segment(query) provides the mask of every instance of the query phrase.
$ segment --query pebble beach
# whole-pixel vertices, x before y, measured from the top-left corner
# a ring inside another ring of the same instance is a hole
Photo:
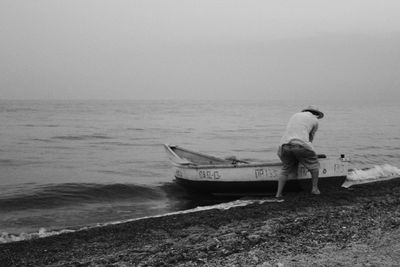
[[[337,188],[324,191],[322,195],[314,196],[307,192],[287,193],[283,202],[260,202],[224,210],[214,209],[184,214],[176,214],[95,228],[43,238],[28,240],[0,245],[0,266],[7,266],[397,266],[400,261],[400,178],[387,181],[358,185],[348,188]]]

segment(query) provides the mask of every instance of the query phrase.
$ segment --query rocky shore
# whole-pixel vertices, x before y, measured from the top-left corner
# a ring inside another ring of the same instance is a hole
[[[321,196],[313,196],[306,192],[285,194],[285,202],[256,204],[224,210],[212,210],[147,219],[44,238],[0,245],[0,266],[396,266],[400,265],[400,178],[388,181],[355,186],[349,189],[338,188],[323,192]]]

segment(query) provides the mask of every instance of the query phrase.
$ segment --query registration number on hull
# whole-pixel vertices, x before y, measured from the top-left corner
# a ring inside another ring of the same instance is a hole
[[[220,175],[219,171],[203,170],[201,170],[198,172],[200,180],[201,179],[204,179],[217,180],[221,178],[221,173]]]
[[[259,169],[255,169],[255,178],[268,178],[266,177],[274,178],[278,176],[279,175],[279,171],[278,169],[266,168],[261,168]]]

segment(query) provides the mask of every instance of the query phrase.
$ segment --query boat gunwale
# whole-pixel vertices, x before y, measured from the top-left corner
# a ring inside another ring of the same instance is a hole
[[[271,167],[278,167],[282,166],[282,163],[275,163],[244,163],[232,164],[210,165],[199,165],[191,163],[186,164],[182,164],[174,163],[172,164],[176,167],[188,169],[225,169],[230,168],[228,169],[245,168],[250,168]]]

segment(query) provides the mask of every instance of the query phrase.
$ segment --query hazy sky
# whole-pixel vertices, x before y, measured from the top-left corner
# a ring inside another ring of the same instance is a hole
[[[106,0],[0,0],[0,99],[163,99],[168,98],[271,99],[328,99],[332,98],[369,99],[400,99],[400,1],[376,0],[241,0]]]

